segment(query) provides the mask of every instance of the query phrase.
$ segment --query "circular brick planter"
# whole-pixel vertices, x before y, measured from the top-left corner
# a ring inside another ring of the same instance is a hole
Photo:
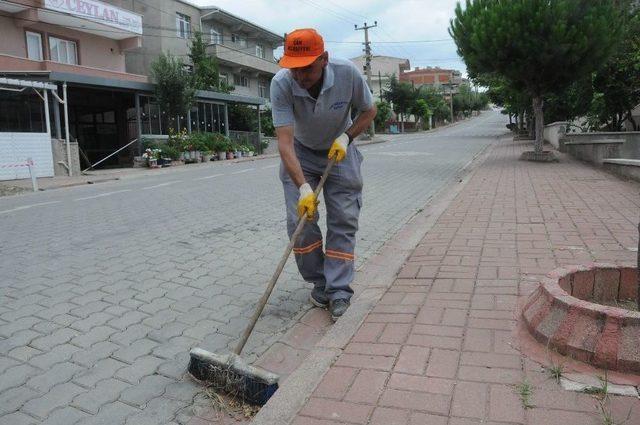
[[[522,312],[522,317],[529,331],[537,340],[560,353],[601,368],[640,373],[640,312],[599,304],[593,302],[611,302],[615,300],[635,299],[637,291],[637,267],[593,263],[588,265],[572,266],[556,269],[543,279],[538,289],[531,294]]]

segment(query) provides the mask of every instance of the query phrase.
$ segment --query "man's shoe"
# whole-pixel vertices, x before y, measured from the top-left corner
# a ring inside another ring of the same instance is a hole
[[[320,289],[315,287],[311,292],[310,297],[310,302],[315,306],[321,308],[326,308],[329,303],[329,300],[324,291],[324,288]]]
[[[344,314],[350,305],[349,300],[345,299],[337,299],[329,301],[329,310],[331,314],[333,321],[335,321]]]

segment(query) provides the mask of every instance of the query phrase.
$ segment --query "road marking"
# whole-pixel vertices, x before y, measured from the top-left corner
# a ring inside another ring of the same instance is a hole
[[[175,180],[177,181],[172,181],[159,184],[142,188],[142,190],[146,190],[156,188],[167,186],[172,184],[182,182],[182,180]]]
[[[399,152],[372,152],[373,155],[381,155],[386,156],[401,157],[422,156],[431,156],[434,154],[426,152],[405,151],[401,151]]]
[[[275,164],[273,165],[267,166],[260,168],[263,170],[272,168],[279,167],[280,164]]]
[[[48,205],[59,203],[62,201],[50,201],[52,202],[47,202],[28,205],[18,207],[8,210],[0,211],[0,214],[3,214],[17,211],[24,210],[34,207]]]
[[[233,175],[245,173],[249,171],[255,170],[255,168],[250,168],[246,169],[233,172],[230,174]]]
[[[216,177],[223,176],[223,174],[214,174],[214,175],[198,178],[194,179],[194,181],[197,181],[211,179]]]
[[[79,201],[88,200],[109,196],[115,194],[127,192],[131,192],[131,189],[124,189],[126,190],[122,190],[104,193],[97,195],[86,197],[74,199],[74,201]]]

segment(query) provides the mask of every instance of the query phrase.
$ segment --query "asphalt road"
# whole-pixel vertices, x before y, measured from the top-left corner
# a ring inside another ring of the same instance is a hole
[[[182,423],[189,418],[185,408],[199,388],[183,378],[190,348],[197,346],[214,351],[226,351],[237,339],[287,243],[282,190],[278,177],[279,159],[267,159],[236,164],[214,163],[206,167],[176,169],[159,175],[9,197],[0,198],[0,424],[57,423],[67,425],[76,423],[135,424]],[[359,267],[441,189],[455,180],[457,173],[505,130],[505,118],[493,110],[471,120],[435,132],[392,136],[387,143],[363,146],[364,200],[356,253]],[[308,308],[309,285],[305,284],[290,261],[245,351],[249,362],[268,349]]]

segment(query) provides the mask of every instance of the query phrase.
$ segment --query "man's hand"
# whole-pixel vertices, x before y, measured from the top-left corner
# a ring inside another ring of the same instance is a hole
[[[301,217],[304,215],[306,215],[307,220],[313,220],[315,216],[317,208],[318,202],[314,193],[311,187],[308,183],[305,183],[299,187],[300,194],[298,204],[298,216]]]
[[[328,156],[329,159],[335,158],[336,163],[341,162],[346,156],[347,152],[347,148],[350,140],[349,136],[345,133],[341,134],[333,143],[329,151]]]

